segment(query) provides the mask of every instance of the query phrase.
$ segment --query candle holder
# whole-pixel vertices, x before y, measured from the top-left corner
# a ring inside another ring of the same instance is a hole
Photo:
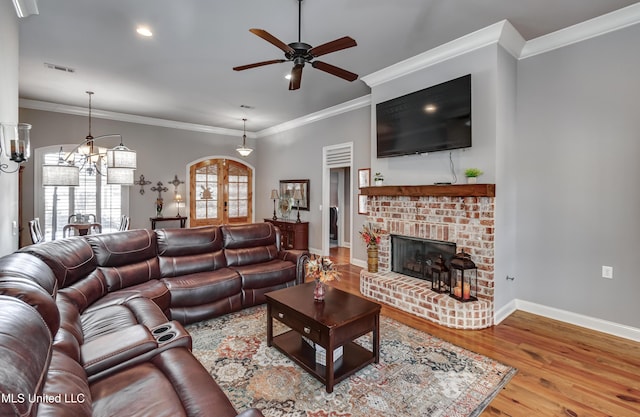
[[[19,164],[26,162],[30,157],[30,133],[31,125],[24,123],[2,123],[0,127],[0,155],[4,154],[8,159]],[[7,173],[17,172],[17,168],[13,171],[7,171],[6,168],[9,167],[5,164],[0,164],[0,171]]]
[[[445,265],[445,261],[441,254],[440,254],[433,264],[430,267],[430,275],[432,287],[432,291],[439,293],[450,293],[450,269]]]
[[[477,301],[477,268],[474,262],[471,260],[470,255],[462,251],[454,256],[450,262],[450,296],[461,302]]]

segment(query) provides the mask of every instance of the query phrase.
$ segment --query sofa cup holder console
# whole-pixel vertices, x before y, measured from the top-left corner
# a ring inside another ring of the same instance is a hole
[[[188,333],[184,329],[177,321],[172,321],[167,323],[163,324],[151,329],[151,333],[158,343],[160,345],[167,343],[177,338],[182,338],[189,337]]]
[[[171,326],[169,325],[162,325],[152,330],[152,335],[153,333],[154,337],[158,338],[171,329]]]

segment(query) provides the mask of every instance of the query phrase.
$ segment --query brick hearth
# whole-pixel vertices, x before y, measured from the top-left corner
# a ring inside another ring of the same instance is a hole
[[[368,221],[374,223],[383,231],[382,240],[379,246],[379,273],[369,273],[366,269],[361,272],[360,289],[363,295],[443,325],[454,328],[471,329],[487,328],[493,324],[494,272],[494,189],[492,185],[473,186],[461,185],[434,188],[433,186],[410,187],[411,196],[401,195],[406,187],[377,187],[371,187],[364,193],[368,195]],[[462,250],[470,254],[478,269],[477,301],[462,303],[446,295],[431,291],[429,282],[390,271],[390,234],[429,239],[442,240],[456,243],[458,252]],[[415,196],[417,188],[424,191],[424,196]],[[482,187],[486,187],[490,192],[476,192]],[[459,196],[462,192],[474,196]]]

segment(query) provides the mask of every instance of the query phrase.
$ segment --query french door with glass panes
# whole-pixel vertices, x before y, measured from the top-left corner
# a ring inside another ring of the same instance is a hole
[[[190,167],[190,226],[251,223],[252,218],[252,189],[253,169],[237,161],[226,159],[210,159],[196,163]]]

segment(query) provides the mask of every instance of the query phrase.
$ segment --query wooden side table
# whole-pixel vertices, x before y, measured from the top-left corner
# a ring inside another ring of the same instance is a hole
[[[379,363],[380,353],[380,305],[371,301],[329,286],[324,302],[314,302],[313,297],[315,281],[271,292],[265,294],[267,302],[267,345],[275,347],[325,385],[327,393],[332,393],[335,384],[343,380],[371,363]],[[326,359],[325,365],[316,362],[316,351],[302,339],[303,336],[325,349]],[[368,333],[372,333],[372,352],[353,342],[357,338]],[[273,336],[273,318],[292,329],[276,336]],[[334,361],[334,349],[343,347],[342,357]]]
[[[180,228],[185,228],[186,222],[187,217],[180,216],[176,216],[174,217],[151,217],[150,219],[151,223],[151,227],[152,229],[156,229],[156,223],[160,222],[173,221],[179,221],[180,223]]]

